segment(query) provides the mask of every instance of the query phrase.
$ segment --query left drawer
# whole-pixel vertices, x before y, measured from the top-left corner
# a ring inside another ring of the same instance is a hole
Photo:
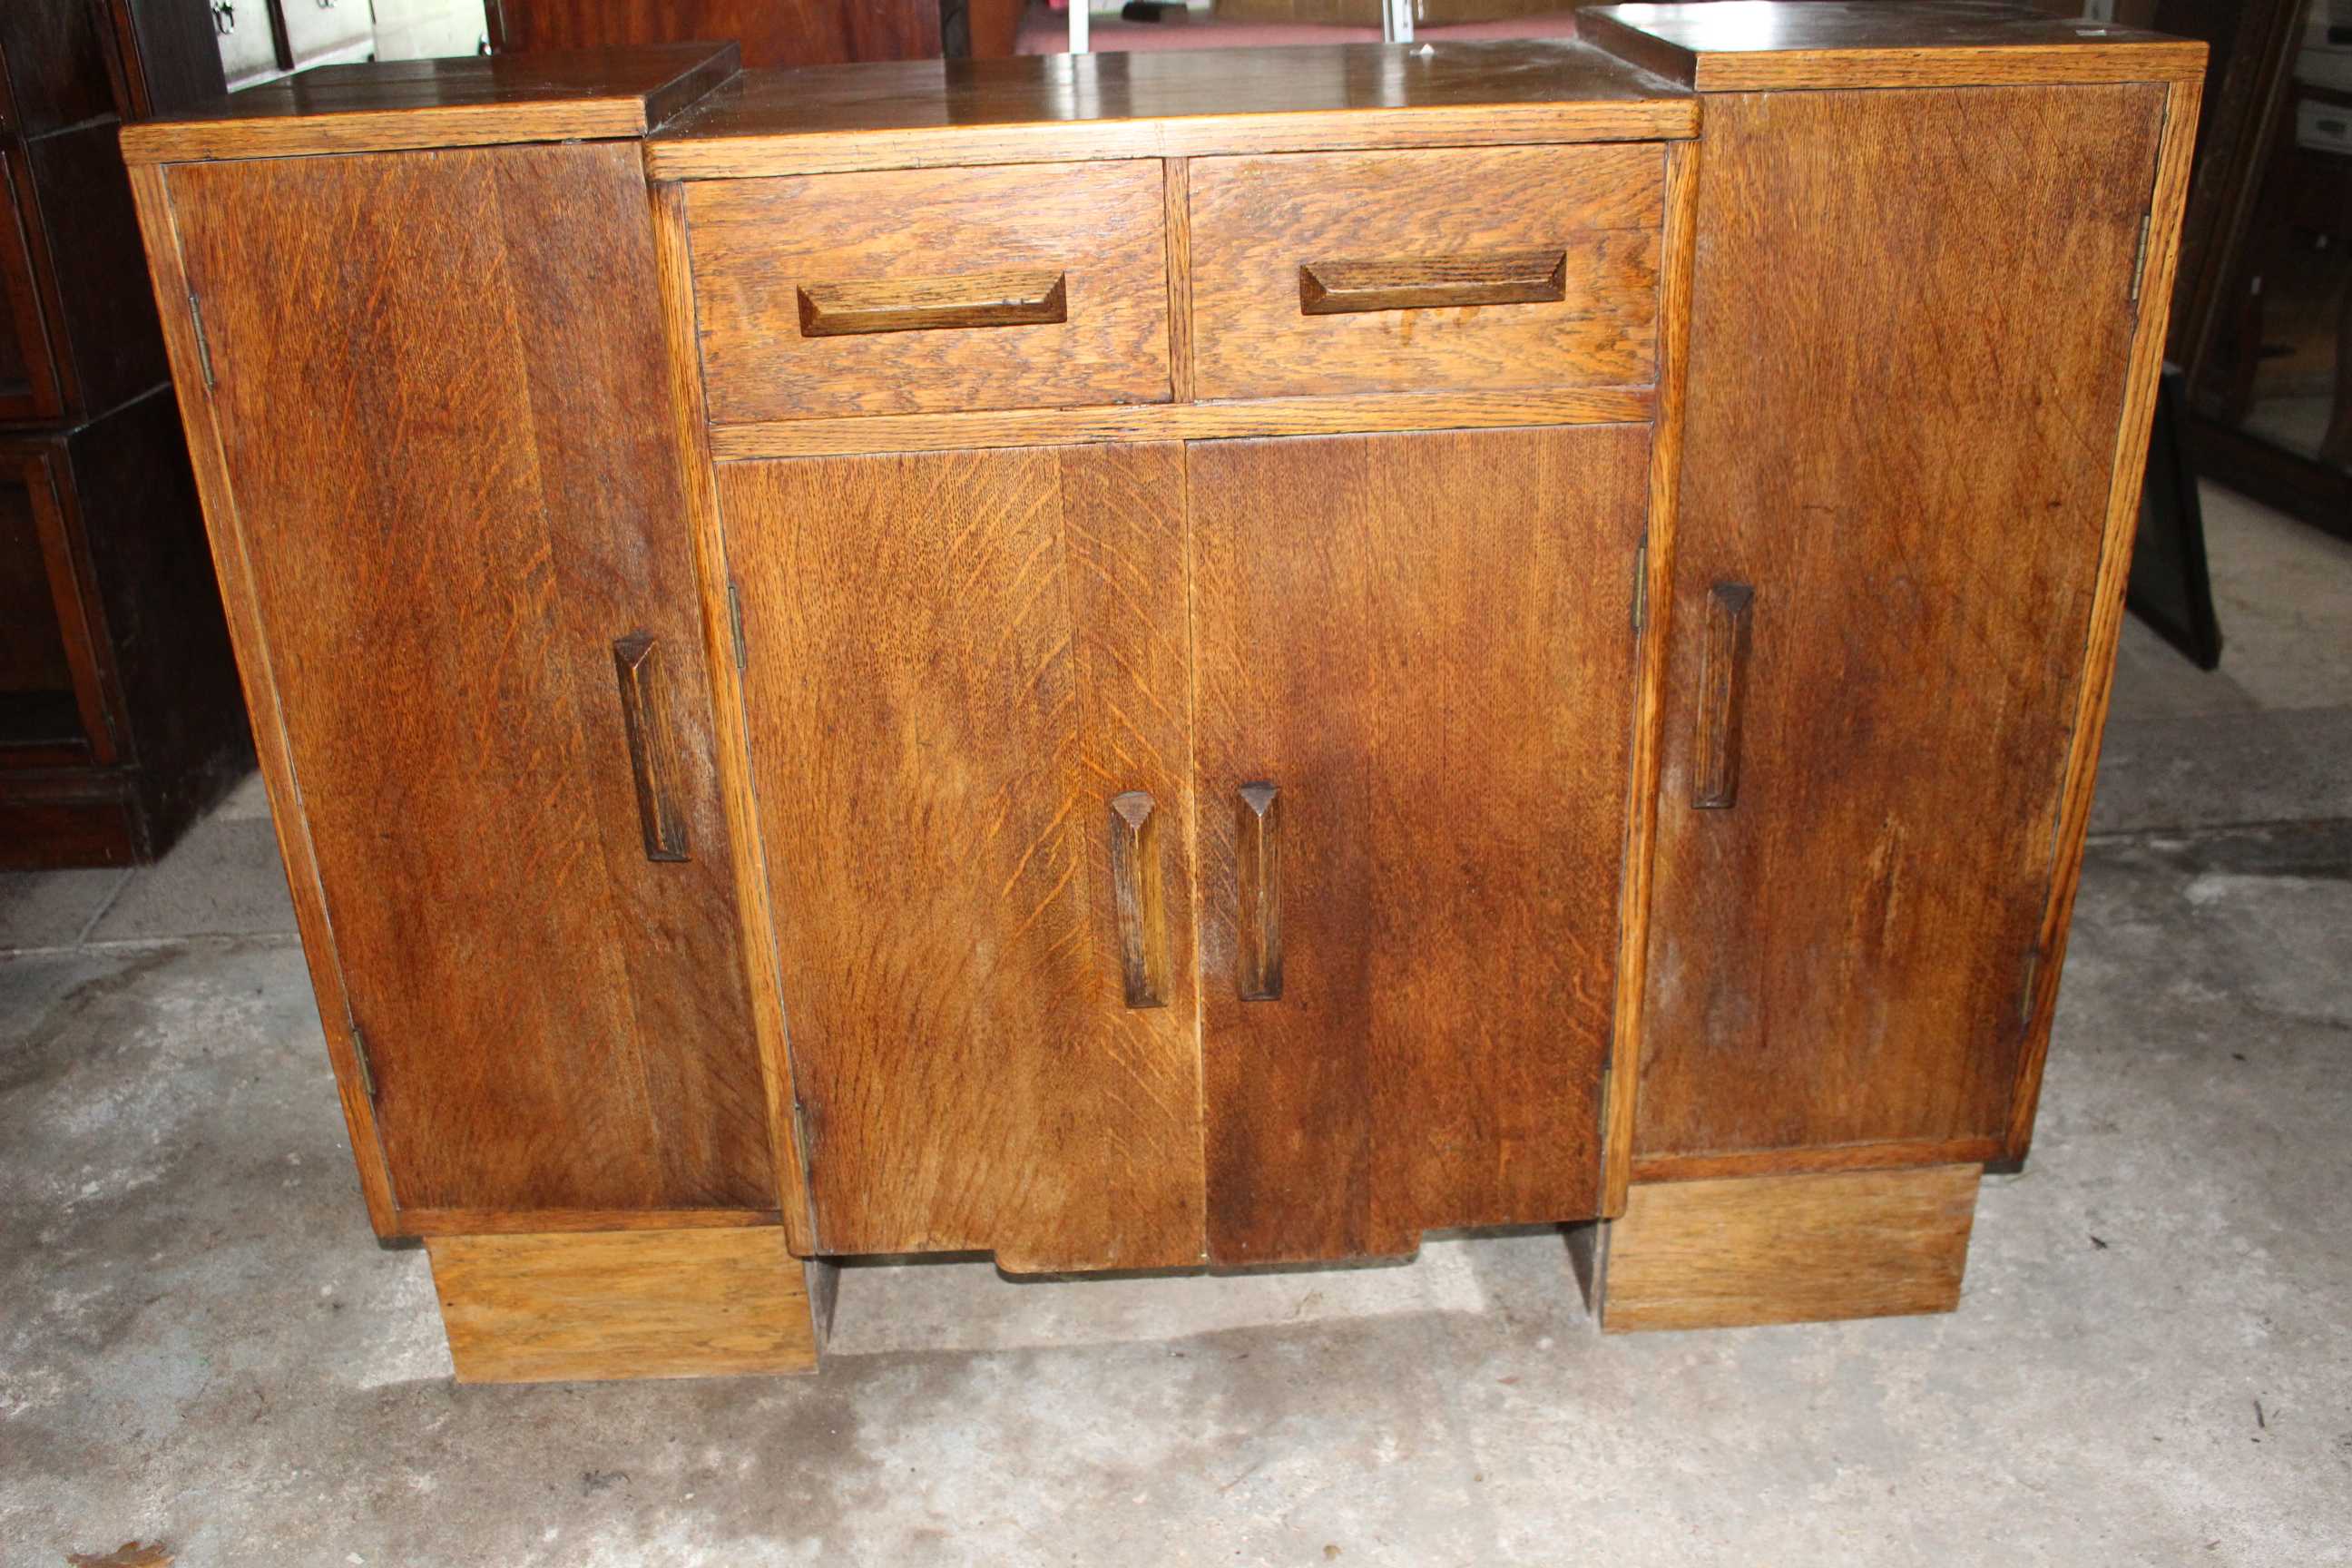
[[[697,319],[712,422],[721,425],[844,416],[1161,402],[1170,398],[1163,171],[1157,160],[712,181],[688,186],[688,207]]]

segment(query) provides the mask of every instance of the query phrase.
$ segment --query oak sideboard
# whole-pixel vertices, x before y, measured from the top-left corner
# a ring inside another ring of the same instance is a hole
[[[1587,11],[1580,39],[914,62],[744,73],[723,44],[319,69],[123,137],[236,651],[367,1207],[378,1235],[426,1246],[459,1376],[490,1381],[813,1368],[843,1256],[982,1251],[1013,1273],[1236,1268],[1407,1256],[1434,1229],[1561,1223],[1604,1328],[1683,1328],[1948,1310],[1958,1301],[1979,1174],[2028,1152],[2105,710],[2204,57],[2200,46],[1998,4],[1733,4]]]

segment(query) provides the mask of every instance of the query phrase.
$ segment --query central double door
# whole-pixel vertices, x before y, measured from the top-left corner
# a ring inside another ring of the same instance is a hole
[[[745,624],[751,760],[820,1250],[832,1254],[985,1250],[1014,1272],[1231,1265],[1410,1253],[1426,1228],[1590,1217],[1598,1211],[1602,1083],[1613,1016],[1637,640],[1632,608],[1651,446],[1647,426],[1616,426],[792,458],[723,466],[721,508]]]

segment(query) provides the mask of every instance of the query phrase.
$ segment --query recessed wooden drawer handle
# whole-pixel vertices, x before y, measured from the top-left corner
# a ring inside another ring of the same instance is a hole
[[[1283,988],[1283,943],[1280,875],[1281,808],[1277,785],[1256,782],[1240,788],[1236,867],[1239,909],[1237,926],[1237,975],[1239,994],[1243,1000],[1279,1000]]]
[[[1705,608],[1692,805],[1700,809],[1728,808],[1736,804],[1738,781],[1741,712],[1744,705],[1753,594],[1751,584],[1719,582],[1709,590]]]
[[[657,642],[649,635],[635,632],[615,640],[613,647],[646,854],[650,861],[677,862],[689,859],[686,823],[671,794],[670,770],[676,765],[662,693]]]
[[[980,328],[1062,322],[1066,320],[1066,274],[1059,271],[995,271],[944,279],[809,284],[796,289],[802,336],[819,337],[926,330]]]
[[[1152,796],[1146,791],[1129,791],[1114,796],[1110,803],[1110,858],[1126,1004],[1130,1009],[1165,1006],[1169,989],[1169,960],[1157,813]]]
[[[1397,310],[1559,301],[1564,298],[1565,251],[1556,250],[1483,254],[1435,258],[1321,261],[1299,267],[1301,314],[1317,315]]]

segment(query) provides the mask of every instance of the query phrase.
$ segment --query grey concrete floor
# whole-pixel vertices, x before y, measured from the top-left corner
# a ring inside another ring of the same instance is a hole
[[[135,1538],[167,1542],[182,1564],[1299,1563],[2352,1564],[2352,550],[2208,490],[2229,663],[2205,677],[2131,626],[2033,1162],[1984,1189],[1962,1310],[1953,1317],[1603,1340],[1592,1330],[1554,1233],[1432,1240],[1412,1265],[1232,1278],[1013,1283],[969,1262],[847,1269],[834,1355],[822,1379],[520,1388],[455,1387],[422,1254],[380,1252],[366,1228],[261,800],[247,789],[153,869],[1,879],[0,1116],[0,1564],[57,1563]]]

